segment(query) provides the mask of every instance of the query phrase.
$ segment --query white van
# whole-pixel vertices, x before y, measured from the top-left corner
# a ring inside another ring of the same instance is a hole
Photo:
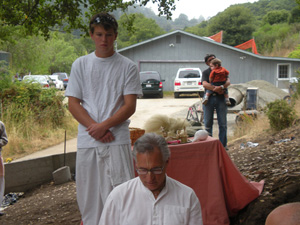
[[[180,68],[177,73],[174,83],[174,96],[175,98],[179,98],[180,94],[191,94],[195,93],[199,94],[200,98],[204,96],[204,88],[201,82],[202,74],[201,70],[198,68]]]

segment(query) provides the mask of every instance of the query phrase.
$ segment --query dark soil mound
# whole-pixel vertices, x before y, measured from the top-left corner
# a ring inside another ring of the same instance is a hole
[[[299,139],[300,128],[299,124],[275,134],[258,136],[255,140],[242,140],[229,144],[229,155],[244,176],[253,181],[265,180],[265,184],[263,192],[260,197],[255,200],[242,210],[241,210],[237,216],[231,219],[231,225],[237,225],[241,224],[246,225],[264,225],[267,216],[272,210],[280,205],[291,202],[300,202],[300,137]],[[251,142],[259,145],[256,147],[248,147],[247,142]],[[244,149],[240,148],[242,143],[245,147]]]

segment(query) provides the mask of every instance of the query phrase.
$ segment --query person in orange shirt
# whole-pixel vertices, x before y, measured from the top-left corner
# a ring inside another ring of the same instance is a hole
[[[229,72],[228,70],[221,66],[221,60],[217,58],[216,58],[211,61],[210,66],[211,70],[212,70],[209,77],[209,81],[212,85],[217,86],[221,86],[224,92],[224,94],[225,100],[227,105],[231,105],[229,98],[228,91],[228,89],[223,86],[226,82],[228,78]],[[206,90],[205,96],[203,99],[202,103],[205,105],[207,104],[209,97],[209,96],[214,92],[210,90]]]

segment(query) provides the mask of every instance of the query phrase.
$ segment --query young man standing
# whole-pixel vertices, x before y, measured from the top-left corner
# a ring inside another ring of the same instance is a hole
[[[69,97],[69,110],[74,117],[79,122],[78,133],[76,167],[76,182],[78,206],[82,216],[82,221],[84,225],[95,225],[99,222],[104,204],[108,195],[114,187],[134,177],[133,162],[131,154],[130,134],[128,126],[130,122],[128,118],[135,112],[137,95],[141,95],[142,93],[137,67],[134,63],[127,58],[114,51],[114,43],[117,37],[117,31],[118,25],[116,19],[111,15],[107,13],[99,13],[91,18],[89,27],[90,31],[90,36],[94,42],[96,50],[93,53],[80,57],[73,63],[67,88],[65,95]]]
[[[217,113],[217,117],[219,128],[219,139],[226,149],[227,143],[227,107],[224,95],[223,89],[228,87],[230,84],[230,79],[228,78],[224,85],[220,86],[216,86],[212,85],[209,81],[209,76],[211,72],[211,68],[210,67],[204,71],[203,70],[202,77],[202,83],[205,89],[213,91],[213,92],[205,105],[203,105],[204,117],[204,123],[206,131],[207,131],[211,137],[213,134],[213,127],[214,109]],[[217,57],[213,54],[207,54],[204,59],[206,64],[209,66],[211,61]]]

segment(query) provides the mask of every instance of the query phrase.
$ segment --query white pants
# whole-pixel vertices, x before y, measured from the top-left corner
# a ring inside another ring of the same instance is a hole
[[[82,217],[83,225],[94,225],[99,223],[104,204],[109,194],[114,187],[134,177],[133,159],[131,152],[131,146],[129,145],[117,145],[93,148],[83,149],[81,148],[77,150],[76,163],[76,178],[77,200],[80,212]]]
[[[4,196],[5,184],[4,173],[5,175],[4,170],[4,165],[3,158],[1,156],[1,151],[0,154],[0,205],[1,207]]]

